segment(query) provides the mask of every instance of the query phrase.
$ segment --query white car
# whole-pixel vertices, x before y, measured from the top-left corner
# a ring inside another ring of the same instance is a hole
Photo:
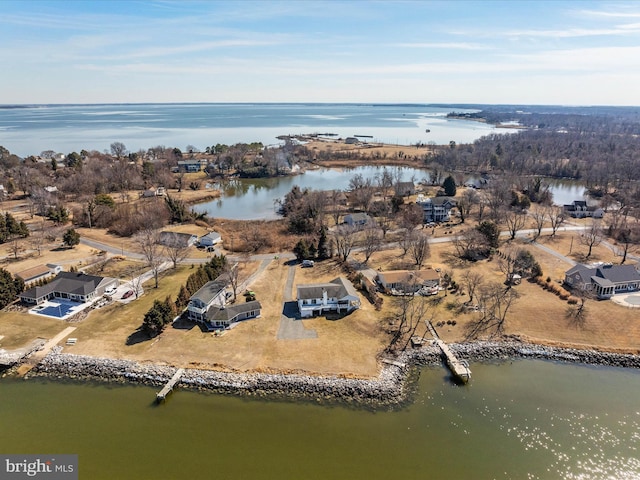
[[[301,264],[301,265],[303,268],[312,267],[314,266],[314,261],[310,260],[303,260]]]

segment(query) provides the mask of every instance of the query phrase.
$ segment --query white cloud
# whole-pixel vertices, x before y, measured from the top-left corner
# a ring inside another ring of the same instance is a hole
[[[415,43],[394,43],[389,45],[393,47],[413,48],[434,49],[448,49],[471,50],[486,50],[492,48],[486,45],[474,43],[454,42],[425,42],[423,43],[417,42]]]

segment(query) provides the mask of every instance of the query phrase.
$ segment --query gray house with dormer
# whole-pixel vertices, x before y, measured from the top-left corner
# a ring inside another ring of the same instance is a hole
[[[565,274],[565,284],[571,288],[592,292],[600,299],[607,299],[618,293],[626,293],[632,291],[636,291],[640,289],[640,274],[633,265],[618,265],[606,264],[595,266],[588,266],[579,264],[568,270]]]

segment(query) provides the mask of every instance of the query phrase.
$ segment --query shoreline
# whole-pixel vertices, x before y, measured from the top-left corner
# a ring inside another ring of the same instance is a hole
[[[443,364],[439,349],[431,345],[401,353],[394,360],[407,366],[383,364],[377,377],[369,379],[334,376],[317,376],[301,373],[225,372],[187,368],[177,385],[193,391],[270,399],[301,401],[311,401],[322,404],[340,403],[360,407],[399,407],[411,401],[419,368],[426,366],[446,368]],[[81,382],[94,381],[104,383],[141,384],[159,388],[167,382],[178,368],[171,366],[62,353],[62,347],[57,347],[23,378],[39,377],[55,379],[68,379]],[[505,361],[516,359],[536,359],[602,366],[629,368],[640,368],[640,356],[636,355],[553,347],[511,341],[499,342],[483,342],[449,344],[452,350],[466,360],[478,363]]]

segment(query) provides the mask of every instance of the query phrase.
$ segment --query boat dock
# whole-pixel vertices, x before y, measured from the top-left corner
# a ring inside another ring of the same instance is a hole
[[[458,359],[446,344],[445,342],[440,339],[435,329],[429,320],[426,322],[427,326],[436,344],[440,349],[450,370],[456,378],[465,383],[471,378],[471,372],[468,364],[466,361]]]
[[[156,393],[156,400],[159,402],[164,401],[169,393],[171,392],[176,384],[184,373],[184,369],[181,368],[176,371],[172,377],[165,385],[160,392]]]

